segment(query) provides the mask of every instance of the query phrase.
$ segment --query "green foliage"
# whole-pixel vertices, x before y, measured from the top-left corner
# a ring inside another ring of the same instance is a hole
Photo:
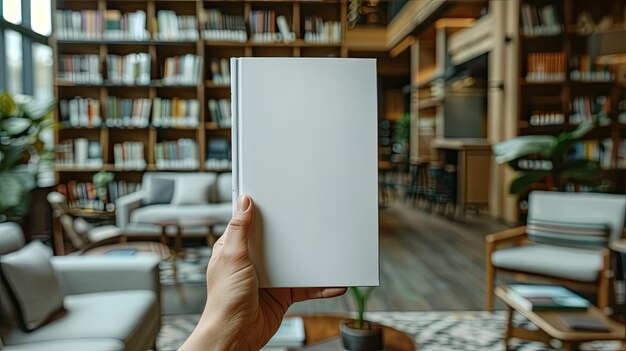
[[[403,144],[407,144],[409,141],[411,124],[410,123],[410,116],[408,113],[404,113],[401,118],[397,121],[395,126],[393,138],[395,142]]]
[[[28,210],[30,201],[30,192],[36,185],[35,179],[37,170],[37,161],[44,150],[44,145],[40,138],[41,132],[53,126],[53,122],[51,113],[54,106],[54,101],[40,101],[32,99],[26,99],[16,102],[7,92],[0,94],[0,195],[0,219],[9,216],[24,216]]]
[[[580,123],[576,130],[561,133],[557,136],[522,136],[494,145],[493,149],[497,163],[508,163],[513,169],[517,169],[517,163],[521,159],[533,157],[550,161],[551,168],[539,170],[519,170],[516,178],[511,182],[509,190],[510,194],[519,194],[525,191],[535,183],[548,181],[557,188],[566,180],[584,181],[596,178],[601,169],[598,162],[589,160],[569,160],[568,154],[576,142],[577,142],[596,126],[593,122]]]
[[[361,288],[357,287],[350,287],[349,289],[354,299],[357,309],[358,316],[355,326],[359,329],[369,329],[369,325],[364,319],[364,312],[365,312],[368,299],[374,288],[372,287]]]

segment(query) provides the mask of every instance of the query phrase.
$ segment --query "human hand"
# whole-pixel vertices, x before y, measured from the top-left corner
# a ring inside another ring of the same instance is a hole
[[[213,252],[207,270],[207,301],[201,319],[192,334],[178,351],[207,350],[258,350],[270,340],[277,330],[287,310],[293,303],[310,299],[335,297],[344,294],[347,288],[283,288],[259,289],[257,275],[250,259],[248,244],[249,230],[253,220],[254,204],[249,196],[244,195],[238,199],[236,211],[225,232],[213,246]]]

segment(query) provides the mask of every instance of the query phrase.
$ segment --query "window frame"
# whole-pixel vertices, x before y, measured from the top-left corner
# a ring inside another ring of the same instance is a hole
[[[49,40],[49,36],[43,35],[33,31],[31,25],[31,0],[21,0],[22,20],[20,24],[15,24],[6,20],[4,17],[2,6],[0,6],[0,91],[4,91],[7,89],[6,82],[7,74],[6,59],[5,30],[11,30],[18,33],[22,36],[22,58],[23,62],[22,75],[22,94],[29,95],[33,95],[34,91],[34,68],[33,51],[32,47],[33,43],[37,43],[50,46]],[[52,13],[49,15],[52,17]]]

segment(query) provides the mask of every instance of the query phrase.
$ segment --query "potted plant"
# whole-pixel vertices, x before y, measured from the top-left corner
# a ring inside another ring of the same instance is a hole
[[[369,351],[382,350],[383,346],[382,329],[380,325],[364,320],[364,313],[366,309],[367,301],[374,287],[363,288],[351,287],[349,289],[354,299],[357,310],[357,319],[351,320],[344,320],[340,322],[340,331],[344,349],[352,351]]]
[[[44,150],[44,144],[40,137],[42,131],[53,125],[51,114],[55,101],[43,101],[25,97],[16,102],[8,93],[1,93],[0,98],[0,195],[0,222],[25,215],[30,207],[30,191],[36,187],[36,178]]]
[[[496,162],[500,164],[506,163],[517,172],[517,177],[510,183],[509,194],[520,194],[530,189],[535,183],[544,183],[548,189],[562,190],[568,181],[587,182],[597,177],[601,168],[598,162],[592,160],[572,158],[570,154],[573,146],[595,127],[595,123],[585,122],[580,124],[576,130],[564,132],[557,136],[541,135],[520,136],[494,145],[493,150]],[[599,188],[607,186],[605,184],[600,184]]]

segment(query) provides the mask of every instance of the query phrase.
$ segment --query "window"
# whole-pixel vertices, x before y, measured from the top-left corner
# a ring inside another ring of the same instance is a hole
[[[34,95],[40,97],[52,97],[53,88],[52,51],[48,44],[48,36],[52,33],[51,22],[51,0],[0,0],[2,4],[0,18],[0,91],[8,91],[14,94]]]

